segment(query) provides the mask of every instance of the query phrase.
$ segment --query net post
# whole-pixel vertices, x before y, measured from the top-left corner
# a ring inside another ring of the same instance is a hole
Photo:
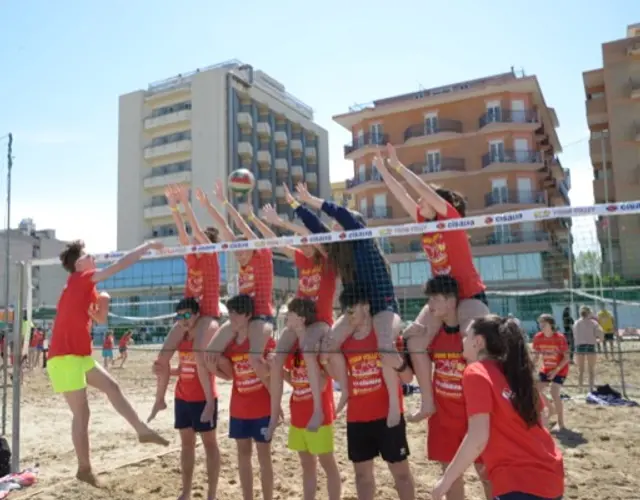
[[[25,331],[25,339],[22,338],[22,327],[24,323],[22,319],[22,310],[25,303],[30,304],[31,289],[28,285],[30,280],[27,276],[30,272],[31,265],[24,262],[18,263],[19,285],[16,307],[14,311],[14,329],[12,343],[13,360],[12,409],[12,442],[11,469],[12,473],[20,473],[20,413],[22,361],[22,356],[24,352],[24,343],[28,340],[28,336]],[[30,325],[31,312],[27,310],[27,325]]]

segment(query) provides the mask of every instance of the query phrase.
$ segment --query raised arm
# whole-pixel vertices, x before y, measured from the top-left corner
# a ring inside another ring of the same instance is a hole
[[[378,152],[374,159],[374,165],[392,194],[412,218],[417,221],[418,205],[398,180],[394,178],[387,168],[384,160],[381,154]]]
[[[211,202],[206,194],[199,188],[196,191],[196,196],[199,201],[207,211],[212,218],[218,230],[223,241],[235,241],[235,235],[224,217],[219,212]]]
[[[329,230],[322,222],[316,214],[302,205],[294,198],[286,184],[283,184],[283,188],[285,193],[285,201],[289,204],[296,214],[301,220],[306,228],[313,234],[324,233],[329,232]],[[298,232],[289,227],[285,227],[284,224],[291,224],[279,218],[272,223],[287,229],[292,230],[297,233]]]
[[[264,238],[277,238],[277,234],[264,222],[257,217],[255,215],[251,210],[247,217],[247,220],[254,225]],[[291,246],[288,246],[279,248],[280,251],[286,255],[289,259],[295,259],[295,253],[296,249]],[[265,205],[263,210],[274,209],[269,205]]]
[[[197,243],[203,245],[210,243],[209,239],[202,230],[197,220],[189,199],[189,193],[187,187],[181,186],[177,188],[178,196],[181,203],[184,208],[187,219],[191,225],[193,236]]]
[[[387,144],[387,151],[390,166],[415,189],[419,195],[434,211],[433,216],[437,214],[444,216],[447,212],[447,203],[443,198],[439,196],[433,188],[426,183],[417,175],[399,161],[397,155],[395,148],[391,144]]]
[[[300,201],[315,208],[319,208],[325,213],[336,220],[345,230],[353,230],[365,228],[364,224],[357,219],[350,210],[346,208],[327,200],[322,200],[310,194],[305,184],[303,183],[299,183],[296,188]]]
[[[225,205],[230,216],[235,225],[248,240],[259,239],[248,224],[231,203],[227,200],[222,183],[219,179],[214,186],[214,193],[218,200]]]
[[[182,246],[187,246],[191,244],[189,236],[186,230],[184,222],[178,207],[178,195],[177,186],[171,185],[165,189],[165,194],[171,211],[171,215],[175,225],[176,225],[179,241]]]
[[[105,280],[136,263],[140,258],[150,250],[159,250],[164,247],[161,243],[150,241],[139,246],[114,263],[107,267],[96,271],[93,276],[93,281],[97,283]]]

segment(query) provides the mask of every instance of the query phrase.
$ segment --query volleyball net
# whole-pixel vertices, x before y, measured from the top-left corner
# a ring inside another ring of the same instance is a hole
[[[640,201],[575,207],[563,206],[537,208],[499,213],[477,210],[466,218],[422,223],[400,223],[409,219],[392,218],[400,224],[384,225],[393,213],[389,207],[373,207],[363,212],[368,227],[353,231],[338,231],[298,236],[292,234],[271,238],[216,243],[186,247],[169,247],[147,254],[136,264],[99,285],[111,298],[108,324],[93,326],[94,346],[98,357],[107,331],[115,333],[116,343],[127,332],[133,332],[132,358],[139,351],[158,350],[174,321],[175,307],[184,294],[187,275],[185,255],[218,253],[221,270],[220,294],[222,303],[240,292],[246,284],[238,282],[238,255],[270,249],[273,254],[273,300],[277,313],[276,336],[283,329],[287,301],[294,296],[299,287],[319,286],[310,275],[299,272],[287,249],[329,244],[339,249],[351,246],[352,258],[362,258],[352,252],[356,241],[373,240],[385,256],[384,266],[371,261],[369,277],[375,282],[390,274],[403,321],[412,322],[426,302],[423,286],[431,276],[431,266],[446,271],[448,259],[456,259],[456,248],[448,248],[442,234],[453,231],[465,231],[472,246],[474,264],[487,288],[486,292],[491,312],[516,317],[529,337],[538,331],[538,318],[543,314],[551,314],[561,332],[566,314],[577,320],[581,306],[589,306],[595,318],[602,309],[612,314],[615,327],[616,360],[603,368],[601,382],[640,394],[640,260],[636,246],[640,229]],[[60,267],[59,259],[55,257],[19,263],[19,281],[13,285],[19,290],[20,303],[14,309],[23,312],[29,322],[49,333],[55,316],[54,299],[47,299],[42,290],[57,287],[56,299],[64,284],[65,273],[61,272],[58,284],[42,283],[43,269],[53,266]],[[125,250],[93,255],[100,267],[124,257]],[[19,432],[19,384],[14,386],[13,401],[14,435]],[[291,210],[286,206],[277,210],[289,223],[293,219]],[[336,317],[341,313],[338,303],[339,285],[334,304]],[[29,341],[24,337],[17,341],[26,349]],[[629,375],[625,371],[625,365],[634,366]],[[322,218],[329,228],[334,222]],[[22,327],[16,318],[14,329]]]

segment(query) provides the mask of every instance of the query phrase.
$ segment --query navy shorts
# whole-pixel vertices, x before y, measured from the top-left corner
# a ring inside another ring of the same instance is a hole
[[[562,500],[562,497],[551,498],[547,498],[520,492],[511,492],[495,497],[495,500]]]
[[[267,315],[257,315],[252,317],[251,317],[250,321],[263,321],[272,325],[275,325],[275,320],[273,316]]]
[[[254,419],[242,419],[231,417],[229,424],[229,438],[234,439],[253,439],[255,442],[264,443],[268,442],[265,436],[270,422],[270,416]]]
[[[200,419],[206,405],[205,401],[190,402],[179,399],[175,399],[174,410],[175,421],[174,428],[179,430],[184,429],[191,429],[199,433],[212,431],[217,427],[218,409],[218,401],[216,397],[213,422],[201,422]]]
[[[565,380],[566,380],[566,376],[563,376],[557,375],[551,380],[550,381],[547,375],[541,372],[539,374],[539,380],[542,382],[552,382],[559,385],[563,385]]]

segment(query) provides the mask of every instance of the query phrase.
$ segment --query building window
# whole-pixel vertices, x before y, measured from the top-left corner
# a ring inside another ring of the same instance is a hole
[[[426,172],[431,173],[440,172],[441,168],[441,154],[439,150],[432,151],[426,151]]]
[[[487,123],[494,123],[502,121],[502,114],[501,105],[500,101],[490,101],[486,103],[486,107]]]
[[[151,147],[163,145],[184,140],[191,140],[191,130],[184,131],[175,133],[164,136],[154,138],[151,142]]]
[[[153,117],[163,116],[169,114],[179,112],[185,110],[190,110],[192,106],[190,101],[186,101],[184,102],[178,103],[154,109],[152,111],[150,116]]]
[[[424,120],[424,134],[429,135],[434,134],[438,132],[438,114],[434,112],[425,114]]]
[[[474,258],[474,263],[484,282],[497,282],[507,280],[539,280],[543,279],[543,266],[542,255],[539,253],[524,253],[499,256],[492,256],[478,257]]]

